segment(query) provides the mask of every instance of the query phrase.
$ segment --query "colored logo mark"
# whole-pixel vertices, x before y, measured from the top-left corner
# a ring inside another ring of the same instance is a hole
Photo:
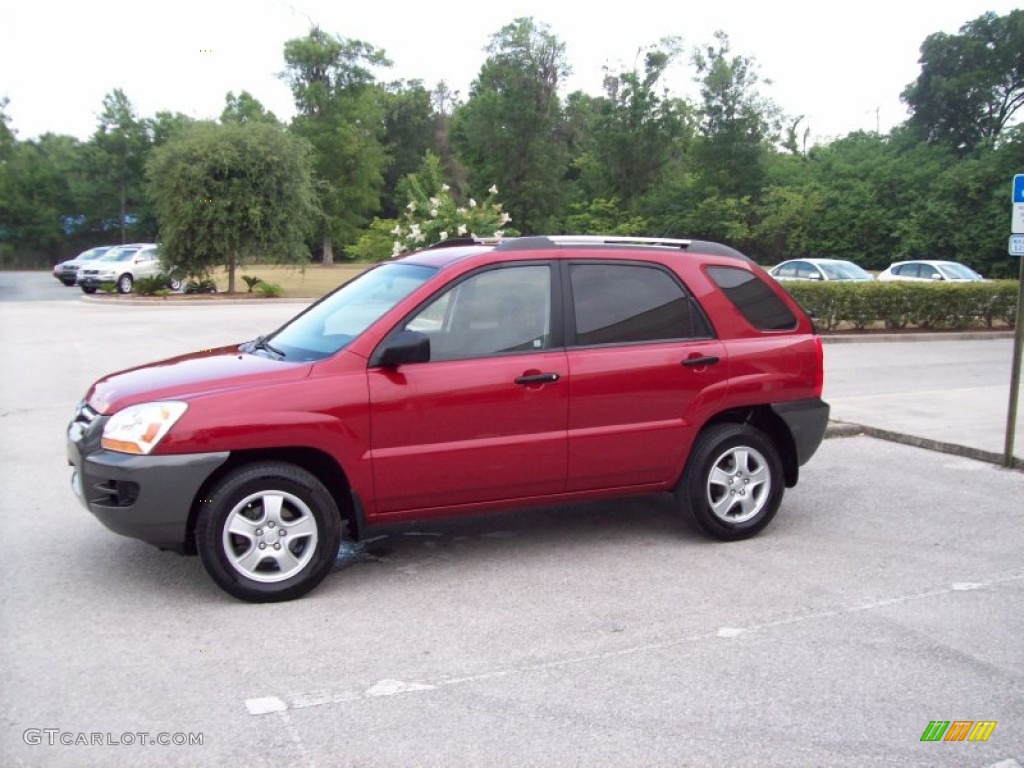
[[[920,741],[987,741],[997,725],[997,721],[930,721],[921,737]]]

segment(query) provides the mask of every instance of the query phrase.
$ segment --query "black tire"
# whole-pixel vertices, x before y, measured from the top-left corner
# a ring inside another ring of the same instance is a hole
[[[766,527],[776,514],[784,493],[784,480],[782,463],[775,445],[767,435],[755,428],[745,424],[723,423],[710,426],[702,431],[695,442],[685,469],[676,489],[676,496],[682,507],[688,509],[696,525],[706,534],[716,539],[730,541],[751,537]]]
[[[340,545],[342,526],[337,506],[332,496],[317,478],[302,468],[282,462],[260,462],[237,468],[217,483],[202,506],[197,522],[196,541],[200,557],[207,572],[220,587],[237,598],[254,603],[285,601],[301,597],[319,584],[332,568]]]
[[[170,278],[168,281],[168,287],[171,291],[175,292],[179,292],[182,287],[182,280],[175,278]]]
[[[88,286],[80,286],[83,293],[90,294],[95,294],[97,290],[97,287]]]
[[[116,284],[118,293],[123,294],[129,294],[132,290],[134,280],[131,274],[126,273],[119,277]]]

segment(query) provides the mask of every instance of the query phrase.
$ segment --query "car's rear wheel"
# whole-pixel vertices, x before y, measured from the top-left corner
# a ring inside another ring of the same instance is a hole
[[[170,278],[168,281],[168,286],[171,291],[176,292],[180,291],[182,287],[182,280],[175,278]]]
[[[713,425],[702,431],[695,442],[686,468],[676,490],[676,496],[682,506],[688,509],[698,527],[708,535],[721,540],[737,540],[753,536],[767,526],[778,510],[784,491],[783,467],[777,449],[769,437],[756,428],[744,424],[724,423]]]
[[[131,274],[125,274],[120,276],[117,282],[117,291],[122,294],[127,294],[132,291],[133,283],[133,278]]]
[[[298,598],[313,589],[329,572],[335,560],[341,537],[341,523],[338,509],[331,495],[315,476],[300,467],[282,462],[261,462],[239,468],[224,477],[214,488],[204,502],[197,522],[196,539],[200,557],[208,573],[221,588],[236,597],[251,602],[273,602]]]

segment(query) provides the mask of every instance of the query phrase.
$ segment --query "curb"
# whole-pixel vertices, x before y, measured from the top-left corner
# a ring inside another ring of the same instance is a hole
[[[997,465],[1003,467],[1003,454],[977,448],[899,433],[875,427],[845,422],[829,421],[826,430],[825,439],[866,436],[946,454],[959,456]],[[1024,471],[1024,459],[1014,456],[1011,469]]]
[[[281,297],[277,298],[234,298],[198,299],[194,301],[169,301],[162,297],[131,298],[113,297],[101,297],[83,294],[80,298],[82,302],[100,305],[160,307],[194,307],[231,305],[280,304],[298,304],[309,305],[318,299],[314,298]]]
[[[820,334],[823,343],[878,343],[903,342],[958,341],[984,340],[997,339],[1013,339],[1015,331],[1011,330],[989,331],[931,332],[910,332],[899,334],[884,333],[878,334],[846,334],[836,335]]]

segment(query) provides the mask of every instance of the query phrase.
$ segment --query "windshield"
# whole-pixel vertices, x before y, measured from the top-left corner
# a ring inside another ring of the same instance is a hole
[[[949,278],[953,279],[976,280],[981,279],[979,275],[969,268],[961,264],[955,263],[946,263],[937,265],[940,270]]]
[[[116,261],[117,262],[125,261],[131,258],[139,249],[137,248],[116,248],[109,251],[98,260],[106,262]]]
[[[353,339],[437,272],[435,268],[412,264],[388,263],[368,271],[344,285],[299,315],[268,338],[273,351],[290,360],[309,361],[325,358],[341,350]]]
[[[829,279],[836,280],[869,280],[873,278],[870,274],[854,263],[847,261],[838,261],[836,262],[819,262],[818,265],[825,273]]]

